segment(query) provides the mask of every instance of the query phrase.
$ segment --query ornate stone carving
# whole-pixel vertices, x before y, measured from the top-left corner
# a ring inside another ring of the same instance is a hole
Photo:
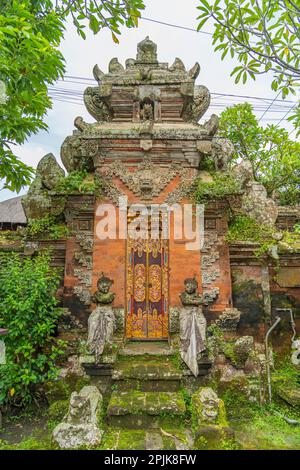
[[[198,62],[196,62],[194,66],[189,70],[188,75],[191,79],[195,80],[198,76],[200,72],[200,66]]]
[[[260,224],[274,226],[278,215],[278,208],[276,204],[272,199],[267,196],[267,192],[264,186],[254,181],[248,185],[246,190],[242,197],[242,212],[250,217],[254,219]]]
[[[119,198],[122,194],[118,189],[113,186],[111,181],[113,176],[118,176],[121,180],[135,195],[139,196],[144,200],[150,200],[158,196],[170,181],[178,174],[185,174],[185,171],[175,164],[171,165],[168,169],[156,167],[151,160],[146,159],[137,166],[136,172],[129,171],[124,164],[118,162],[110,164],[103,175],[104,185],[104,192],[110,196],[116,204]]]
[[[182,116],[185,121],[197,124],[202,116],[204,115],[208,108],[210,104],[210,93],[208,89],[204,86],[200,85],[200,86],[195,87],[194,95],[192,100],[187,104],[183,112]]]
[[[53,440],[61,449],[71,449],[86,446],[92,446],[99,445],[101,442],[103,431],[98,428],[99,417],[102,403],[102,396],[96,386],[85,386],[79,393],[73,392],[71,396],[68,413],[64,419],[63,422],[56,426],[53,432]]]
[[[208,251],[210,252],[213,245],[217,243],[218,239],[218,235],[216,231],[212,231],[214,232],[206,232],[205,235],[204,243],[203,245],[202,252],[206,252]]]
[[[74,290],[75,295],[77,295],[80,301],[85,305],[90,305],[91,301],[91,294],[89,290],[81,286],[76,286],[75,285]]]
[[[89,139],[91,138],[84,139],[80,137],[74,136],[70,136],[65,139],[62,145],[61,150],[61,159],[64,165],[68,172],[70,172],[74,170],[81,169],[88,164],[91,170],[93,168],[93,159],[98,153],[98,143],[96,139]]]
[[[74,275],[79,279],[81,283],[85,284],[87,287],[91,287],[92,285],[92,274],[81,269],[76,269],[75,267],[74,271]]]
[[[83,266],[89,269],[92,269],[92,256],[85,253],[81,251],[77,252],[75,252],[74,256],[77,261]]]
[[[210,284],[214,281],[216,280],[216,278],[220,276],[220,270],[218,269],[213,269],[212,271],[208,272],[204,271],[202,274],[202,285],[205,286],[209,285]]]
[[[97,64],[95,64],[95,66],[93,68],[93,75],[95,79],[98,83],[100,83],[102,79],[105,75],[101,70]]]
[[[22,199],[22,203],[25,214],[28,220],[37,219],[44,217],[47,215],[61,215],[64,209],[64,202],[60,199],[53,198],[51,192],[63,179],[65,175],[64,170],[60,167],[52,153],[49,153],[42,158],[39,163],[36,170],[36,176],[30,187],[28,192]]]
[[[88,87],[84,92],[83,96],[85,105],[87,110],[94,119],[99,122],[108,122],[112,120],[113,116],[113,111],[99,94],[99,87]]]
[[[92,235],[89,235],[85,233],[79,233],[77,234],[76,235],[76,240],[83,249],[87,252],[92,252],[93,246],[93,239]]]
[[[74,125],[78,130],[82,132],[88,129],[89,128],[89,124],[85,122],[81,116],[77,116],[74,120]]]
[[[109,73],[112,74],[117,74],[124,71],[124,69],[123,65],[119,62],[117,58],[112,58],[109,64]]]
[[[92,298],[94,303],[99,304],[108,304],[112,303],[115,297],[114,293],[109,292],[111,287],[113,283],[113,280],[112,280],[103,274],[105,273],[101,273],[101,275],[97,282],[97,290],[93,296]]]
[[[268,197],[267,192],[264,186],[256,181],[254,179],[252,166],[250,161],[244,160],[233,168],[232,174],[239,183],[241,188],[242,196],[238,198],[230,198],[229,202],[231,210],[236,214],[240,214],[245,215],[255,220],[260,224],[265,225],[274,226],[279,212],[278,207],[272,198]]]
[[[184,283],[185,287],[185,291],[184,292],[180,294],[180,298],[183,305],[192,305],[197,306],[202,305],[203,301],[202,297],[198,292],[198,283],[195,277],[193,278],[189,278],[185,279]]]
[[[214,137],[212,140],[212,156],[215,165],[215,169],[218,171],[222,170],[223,171],[227,170],[230,159],[234,151],[234,147],[231,141],[227,139],[218,137]]]
[[[203,289],[203,305],[208,305],[214,302],[217,298],[219,294],[219,288],[217,287],[213,287],[215,288],[207,289]]]
[[[226,416],[224,404],[222,400],[218,398],[217,394],[209,387],[201,387],[192,397],[192,402],[194,406],[196,422],[197,425],[200,426],[204,424],[220,424],[224,425],[226,421]]]
[[[171,72],[178,71],[185,72],[186,70],[184,64],[180,58],[175,58],[175,60],[173,64],[169,67],[169,69]]]
[[[156,63],[157,61],[157,46],[154,42],[149,39],[148,35],[146,38],[137,45],[137,57],[136,55],[137,62],[146,63]]]
[[[112,303],[115,297],[114,293],[109,292],[113,281],[102,273],[97,283],[97,290],[93,297],[93,301],[99,305],[96,308],[89,317],[88,324],[88,343],[91,353],[95,355],[96,362],[99,362],[100,357],[103,352],[105,345],[111,346],[113,341],[113,335],[116,328],[116,321],[112,307],[108,305]]]
[[[142,150],[147,151],[151,150],[153,145],[153,144],[152,140],[148,139],[141,139],[140,142],[140,146]]]
[[[185,362],[196,377],[199,373],[198,362],[198,355],[205,349],[206,333],[206,320],[202,312],[203,297],[198,292],[198,283],[194,276],[194,278],[187,278],[184,283],[185,285],[185,291],[180,296],[184,308],[181,309],[179,318],[180,328],[180,350],[182,359]]]
[[[219,118],[216,114],[212,114],[209,120],[204,123],[204,127],[207,131],[208,135],[212,136],[215,135],[218,130],[219,124]]]
[[[214,262],[218,260],[220,256],[218,252],[216,251],[212,251],[211,253],[203,255],[202,256],[201,260],[203,269],[206,269],[210,267],[214,264]]]
[[[189,169],[183,168],[180,172],[180,183],[173,191],[169,193],[165,201],[169,204],[174,204],[178,203],[184,198],[189,196],[190,195],[197,177],[193,175],[191,175]]]
[[[91,354],[95,354],[95,362],[99,363],[104,350],[105,345],[107,347],[109,353],[113,343],[113,339],[114,333],[116,329],[116,322],[113,310],[110,305],[98,305],[95,309],[90,316],[88,320],[88,341],[87,343]]]
[[[217,325],[224,330],[232,331],[236,330],[240,319],[241,312],[237,309],[232,307],[233,308],[226,308],[216,321]]]
[[[145,98],[140,104],[140,120],[143,121],[153,121],[154,117],[154,105],[153,101],[149,98]]]

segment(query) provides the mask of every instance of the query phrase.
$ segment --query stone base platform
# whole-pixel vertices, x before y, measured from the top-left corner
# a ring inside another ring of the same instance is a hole
[[[174,354],[176,352],[172,348],[167,341],[153,341],[149,342],[134,341],[130,342],[127,342],[123,348],[119,352],[119,356],[133,356],[150,355],[169,356]]]
[[[118,390],[129,390],[174,392],[179,390],[182,376],[182,372],[177,365],[175,357],[146,355],[142,356],[126,356],[120,357],[114,368],[112,375],[113,382],[117,386]]]

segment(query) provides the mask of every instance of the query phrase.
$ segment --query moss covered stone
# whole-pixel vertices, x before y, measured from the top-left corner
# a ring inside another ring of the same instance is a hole
[[[226,412],[224,403],[216,394],[210,387],[200,387],[198,391],[193,394],[191,399],[192,419],[194,429],[198,429],[199,426],[208,425],[214,425],[227,426]]]
[[[109,424],[116,427],[123,427],[140,429],[145,428],[157,428],[164,424],[170,426],[176,425],[180,426],[184,422],[186,410],[185,403],[181,393],[169,392],[142,392],[134,390],[133,391],[113,392],[108,407],[107,412]]]
[[[194,449],[201,450],[233,450],[237,449],[237,445],[234,438],[234,434],[233,430],[228,427],[214,425],[198,427],[194,443]]]

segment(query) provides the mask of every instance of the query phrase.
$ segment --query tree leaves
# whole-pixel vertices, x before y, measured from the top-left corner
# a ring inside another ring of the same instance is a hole
[[[59,2],[48,0],[22,0],[22,2],[12,0],[1,5],[0,16],[0,80],[5,84],[6,92],[6,100],[0,104],[0,180],[3,180],[3,187],[16,191],[29,184],[33,170],[22,163],[14,153],[12,145],[17,144],[23,144],[30,136],[47,127],[43,120],[45,115],[52,105],[48,92],[48,86],[52,84],[63,75],[65,68],[64,59],[58,48],[63,37],[64,29],[64,23],[70,16],[82,40],[86,38],[85,30],[86,22],[95,35],[103,28],[107,28],[111,30],[113,42],[119,43],[120,25],[124,24],[129,28],[137,26],[141,11],[145,8],[142,0],[128,0],[124,2],[117,0],[74,0],[63,0]]]
[[[201,30],[209,19],[214,29],[213,34],[213,42],[216,51],[221,52],[221,60],[225,59],[230,49],[231,57],[237,56],[240,66],[235,67],[231,75],[235,77],[235,83],[246,82],[248,77],[255,79],[257,74],[272,73],[274,78],[271,86],[274,91],[281,90],[283,99],[290,93],[294,93],[300,82],[300,38],[299,27],[300,7],[299,2],[288,2],[280,0],[247,0],[224,0],[222,4],[223,8],[219,8],[220,0],[199,0],[200,5],[196,8],[202,13],[197,19],[201,19],[197,29]],[[296,126],[298,121],[294,120]]]
[[[290,204],[299,203],[300,199],[300,143],[289,139],[288,132],[284,129],[269,125],[265,128],[260,126],[252,110],[252,106],[248,103],[244,103],[228,108],[222,112],[220,119],[220,134],[225,136],[233,142],[235,149],[233,160],[248,159],[252,164],[254,175],[257,180],[265,185],[269,195],[276,191],[280,198],[281,204]]]

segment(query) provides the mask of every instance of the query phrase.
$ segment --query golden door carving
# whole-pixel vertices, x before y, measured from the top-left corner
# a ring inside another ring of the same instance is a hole
[[[157,340],[168,339],[168,266],[169,262],[168,257],[168,240],[161,239],[157,240],[152,240],[136,239],[138,240],[127,239],[127,255],[126,306],[126,336],[128,339],[151,340]]]

